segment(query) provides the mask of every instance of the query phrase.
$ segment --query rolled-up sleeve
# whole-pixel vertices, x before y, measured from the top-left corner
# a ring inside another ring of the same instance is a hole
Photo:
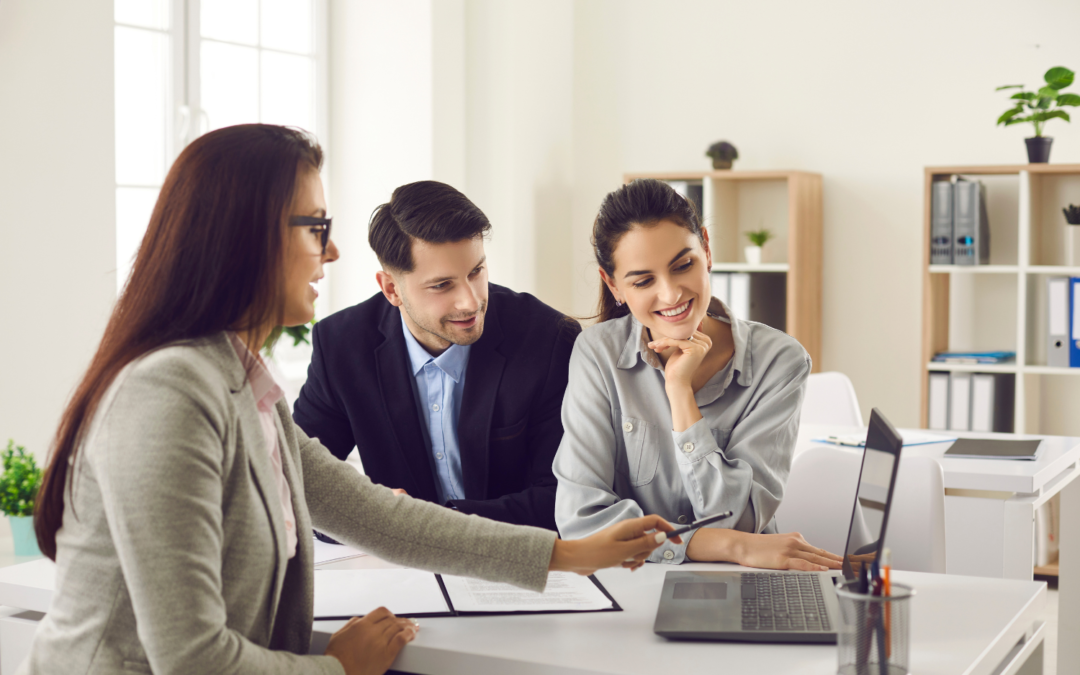
[[[810,357],[803,357],[794,368],[780,369],[778,364],[761,374],[753,403],[731,431],[725,446],[721,448],[705,417],[682,432],[672,432],[672,439],[682,480],[698,519],[732,509],[735,529],[751,532],[762,532],[772,519],[780,503],[790,468],[799,425],[799,419],[806,381],[811,368]]]

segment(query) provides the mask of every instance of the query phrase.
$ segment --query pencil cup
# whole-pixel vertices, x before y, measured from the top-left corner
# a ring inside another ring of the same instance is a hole
[[[900,584],[891,584],[891,595],[885,598],[854,592],[858,581],[846,581],[836,588],[841,614],[841,622],[838,633],[838,675],[908,675],[910,658],[910,605],[914,592],[910,587]]]

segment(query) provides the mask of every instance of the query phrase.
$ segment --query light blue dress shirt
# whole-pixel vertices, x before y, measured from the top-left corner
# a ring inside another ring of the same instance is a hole
[[[445,505],[448,500],[464,498],[458,431],[458,424],[465,381],[465,377],[471,346],[452,345],[438,357],[434,357],[415,339],[402,317],[402,326],[416,384],[421,417],[426,423],[431,446],[431,456],[436,476],[436,488],[440,503]]]

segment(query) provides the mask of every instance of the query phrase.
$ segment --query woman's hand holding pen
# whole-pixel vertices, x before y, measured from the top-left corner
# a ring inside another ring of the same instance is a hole
[[[639,518],[621,521],[590,536],[579,540],[556,540],[549,567],[553,571],[570,571],[583,575],[589,575],[599,569],[620,566],[633,570],[641,566],[651,553],[667,539],[666,533],[675,528],[660,516],[650,515]],[[681,537],[672,537],[673,542],[682,543]]]

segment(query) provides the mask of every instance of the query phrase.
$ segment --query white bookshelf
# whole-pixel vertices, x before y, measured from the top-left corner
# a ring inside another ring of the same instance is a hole
[[[1080,416],[1075,411],[1080,392],[1080,368],[1060,368],[1047,366],[1046,278],[1052,276],[1080,277],[1080,234],[1066,224],[1061,210],[1067,203],[1080,204],[1080,165],[1046,165],[929,167],[925,170],[922,422],[925,428],[928,420],[928,375],[930,371],[1004,373],[1015,374],[1014,432],[1080,436]],[[990,265],[929,265],[930,201],[932,183],[958,174],[983,181],[987,188],[987,207],[990,230]],[[930,358],[939,351],[1013,350],[1017,354],[1015,363],[995,365],[934,363]]]

